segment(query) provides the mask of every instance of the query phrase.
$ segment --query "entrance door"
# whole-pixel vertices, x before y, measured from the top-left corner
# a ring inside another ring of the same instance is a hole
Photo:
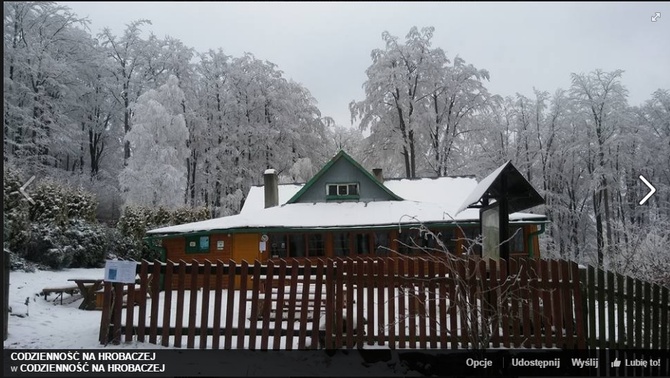
[[[243,260],[247,261],[251,265],[253,265],[254,261],[259,258],[259,248],[260,236],[257,234],[234,234],[233,239],[233,249],[232,258],[238,265]]]
[[[260,234],[233,234],[233,244],[232,261],[233,259],[238,266],[243,260],[248,262],[251,267],[256,259],[260,259],[259,246],[260,238]],[[239,276],[235,280],[235,288],[239,289],[240,285]],[[247,287],[251,289],[251,278],[247,282]]]

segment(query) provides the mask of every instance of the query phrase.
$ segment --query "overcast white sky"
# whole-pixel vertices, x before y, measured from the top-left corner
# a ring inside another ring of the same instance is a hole
[[[388,31],[402,40],[412,26],[434,26],[433,47],[441,47],[451,60],[457,54],[477,67],[489,70],[492,80],[486,85],[491,92],[505,96],[519,93],[532,97],[533,87],[553,93],[557,89],[570,87],[570,73],[586,73],[599,68],[607,71],[624,69],[623,83],[629,91],[629,104],[640,105],[658,88],[670,89],[670,2],[524,3],[449,3],[443,2],[305,3],[151,2],[58,2],[69,7],[79,16],[90,18],[91,33],[96,34],[104,27],[108,27],[117,35],[121,35],[127,23],[140,19],[149,19],[153,24],[146,29],[161,37],[172,36],[199,52],[221,48],[227,55],[240,56],[245,52],[253,53],[256,57],[277,64],[287,77],[305,86],[317,100],[323,115],[333,117],[339,125],[350,126],[349,102],[365,98],[362,86],[366,79],[365,71],[371,63],[370,52],[376,48],[383,48],[382,31]],[[651,16],[660,11],[662,17],[651,23]]]

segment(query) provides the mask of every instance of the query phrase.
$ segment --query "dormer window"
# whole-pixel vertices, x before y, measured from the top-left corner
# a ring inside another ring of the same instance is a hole
[[[327,200],[336,200],[359,199],[359,183],[339,183],[337,184],[327,184],[326,188]]]

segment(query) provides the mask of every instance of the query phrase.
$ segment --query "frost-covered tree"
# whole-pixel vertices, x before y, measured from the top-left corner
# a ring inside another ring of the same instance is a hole
[[[4,16],[4,125],[4,161],[13,161],[28,173],[44,174],[48,168],[69,168],[71,164],[64,164],[67,160],[76,161],[79,128],[75,126],[69,112],[76,102],[77,74],[77,63],[85,57],[80,47],[91,39],[76,26],[84,25],[85,21],[73,14],[68,8],[52,2],[3,2]]]
[[[596,226],[597,254],[597,265],[602,265],[604,261],[604,256],[613,254],[612,246],[613,234],[612,221],[612,201],[611,197],[616,174],[614,169],[612,152],[616,150],[616,144],[620,137],[621,125],[626,119],[625,111],[627,107],[627,91],[620,82],[623,71],[605,72],[597,70],[589,74],[572,74],[571,97],[579,114],[579,118],[586,130],[588,145],[583,146],[589,153],[589,157],[586,163],[592,180],[591,185],[593,206]]]
[[[368,80],[364,83],[366,99],[350,104],[352,119],[360,119],[360,126],[363,131],[369,130],[368,150],[375,155],[399,154],[400,160],[391,156],[377,157],[378,161],[387,161],[391,164],[384,168],[391,172],[396,164],[403,164],[406,178],[412,178],[427,174],[441,176],[457,172],[462,166],[457,159],[464,142],[464,137],[471,129],[469,120],[479,112],[486,110],[492,98],[482,83],[489,78],[488,71],[466,64],[464,59],[457,56],[452,65],[441,48],[431,46],[434,27],[420,29],[413,27],[406,36],[404,44],[387,32],[381,34],[386,48],[372,50],[372,64],[366,71]]]
[[[125,205],[135,205],[175,207],[183,203],[183,194],[186,188],[186,160],[189,155],[189,151],[186,145],[189,133],[185,123],[181,105],[184,97],[183,91],[179,88],[177,77],[171,76],[166,83],[157,90],[150,90],[139,97],[137,103],[133,105],[133,129],[125,136],[132,152],[127,165],[121,173],[120,178]]]
[[[420,153],[419,142],[420,114],[425,106],[425,101],[439,74],[435,69],[441,68],[447,61],[440,49],[434,50],[430,48],[434,27],[421,29],[413,27],[406,36],[406,43],[402,43],[388,32],[381,34],[386,46],[382,49],[374,49],[371,54],[373,63],[366,71],[368,79],[363,86],[367,97],[363,100],[349,104],[353,119],[359,118],[362,131],[370,128],[371,132],[382,134],[382,138],[389,141],[392,149],[400,152],[404,163],[406,178],[417,177],[417,157]]]

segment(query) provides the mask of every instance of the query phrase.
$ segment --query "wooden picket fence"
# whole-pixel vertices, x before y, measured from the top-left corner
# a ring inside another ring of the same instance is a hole
[[[670,296],[668,288],[590,266],[581,270],[581,278],[583,294],[584,324],[587,336],[587,347],[593,349],[599,348],[622,349],[645,349],[666,350],[670,349],[670,330],[668,323],[670,312]]]
[[[515,348],[522,347],[539,348],[552,347],[566,349],[585,348],[585,334],[578,266],[573,262],[554,260],[515,259],[495,261],[476,258],[463,259],[446,257],[366,258],[327,259],[299,264],[292,260],[266,263],[180,262],[142,262],[138,264],[139,286],[105,283],[102,316],[99,339],[102,344],[126,342],[134,340],[169,346],[208,349],[249,349],[256,350],[383,347],[393,349],[452,349],[498,347]],[[162,277],[164,290],[149,278]],[[240,287],[237,291],[224,288]],[[123,303],[138,303],[134,307]]]

